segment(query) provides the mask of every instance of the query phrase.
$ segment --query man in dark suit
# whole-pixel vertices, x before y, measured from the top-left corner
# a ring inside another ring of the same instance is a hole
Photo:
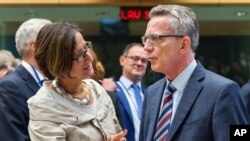
[[[249,117],[250,117],[250,80],[242,86],[241,91],[242,89],[243,98],[245,102]]]
[[[143,45],[139,43],[131,43],[126,46],[122,54],[119,59],[120,59],[120,64],[122,67],[122,75],[119,80],[119,81],[116,82],[117,86],[116,91],[116,95],[118,100],[119,106],[119,116],[120,116],[119,120],[123,129],[127,129],[128,131],[126,138],[129,141],[138,141],[139,139],[139,132],[141,116],[142,104],[144,97],[144,89],[143,89],[141,84],[141,80],[145,74],[147,65],[147,62],[146,53],[143,48]]]
[[[230,80],[205,69],[199,62],[195,60],[195,50],[197,49],[199,40],[199,28],[195,13],[190,8],[176,5],[160,5],[151,9],[149,16],[150,17],[145,34],[142,38],[145,51],[147,51],[148,59],[150,61],[152,70],[163,73],[166,77],[160,80],[148,87],[144,101],[143,108],[140,132],[140,141],[190,141],[229,141],[230,134],[229,129],[231,124],[248,124],[248,117],[246,109],[243,102],[238,84]]]
[[[40,29],[46,24],[51,23],[49,20],[43,19],[30,19],[22,24],[17,31],[15,36],[16,46],[17,50],[23,61],[21,63],[14,72],[11,73],[4,77],[0,82],[0,139],[3,141],[28,141],[30,140],[28,132],[29,113],[26,101],[38,91],[42,84],[44,77],[40,70],[34,57],[35,45],[37,35]]]

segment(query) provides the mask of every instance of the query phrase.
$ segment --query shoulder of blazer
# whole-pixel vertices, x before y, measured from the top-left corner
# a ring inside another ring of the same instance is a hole
[[[14,72],[15,74],[16,72],[17,77],[21,78],[25,83],[27,86],[28,87],[34,92],[32,93],[36,93],[40,87],[39,86],[35,79],[33,77],[29,72],[29,71],[25,69],[26,68],[21,65],[19,65]]]
[[[33,83],[37,82],[35,80],[29,72],[21,65],[19,65],[16,69],[16,70],[4,77],[1,81],[2,82],[7,82],[20,83],[20,81],[26,81],[32,79],[34,80],[31,82],[35,82]]]
[[[84,79],[83,81],[96,93],[98,97],[102,95],[104,93],[108,93],[106,91],[99,83],[92,79]]]
[[[30,73],[26,68],[21,65],[19,65],[14,72],[15,74],[16,72],[16,76],[17,75],[21,78],[25,80],[29,80],[30,82],[30,79],[33,79],[35,83],[36,82],[32,75]]]
[[[147,88],[147,90],[152,89],[158,88],[159,86],[167,84],[166,83],[166,78],[163,78],[159,80],[154,83]]]

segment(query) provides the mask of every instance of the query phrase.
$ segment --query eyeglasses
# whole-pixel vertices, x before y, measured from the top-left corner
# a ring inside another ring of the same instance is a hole
[[[126,58],[130,58],[131,59],[135,62],[138,62],[139,60],[144,64],[145,64],[149,61],[147,59],[142,57],[136,56],[125,56]]]
[[[85,58],[87,53],[92,47],[92,42],[90,41],[86,41],[86,44],[83,50],[78,53],[74,55],[73,54],[73,59],[71,60],[76,61],[79,63],[81,63],[84,59]]]
[[[147,36],[143,36],[141,37],[142,41],[143,45],[144,43],[144,46],[149,38],[149,43],[152,44],[157,45],[155,44],[159,44],[159,40],[162,38],[174,37],[181,38],[185,36],[181,35],[162,35],[152,34]]]

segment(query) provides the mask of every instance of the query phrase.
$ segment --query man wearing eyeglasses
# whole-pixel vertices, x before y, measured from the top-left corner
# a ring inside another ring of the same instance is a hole
[[[142,39],[147,56],[153,70],[164,74],[166,77],[149,86],[146,92],[143,107],[140,131],[140,141],[229,141],[230,133],[230,125],[248,124],[248,117],[246,108],[241,97],[240,88],[237,83],[205,69],[200,62],[195,60],[195,52],[198,46],[199,38],[199,26],[194,11],[188,7],[176,5],[160,5],[152,8],[149,14],[150,19],[147,25],[145,34]]]
[[[144,89],[141,85],[141,80],[145,74],[147,66],[147,55],[143,48],[143,45],[139,43],[131,43],[126,46],[124,50],[122,55],[120,56],[119,60],[122,67],[122,75],[119,80],[115,83],[117,84],[116,93],[118,98],[119,106],[119,111],[117,111],[120,115],[120,122],[123,129],[127,129],[128,131],[126,138],[129,141],[138,141],[141,115],[142,105],[144,97]]]

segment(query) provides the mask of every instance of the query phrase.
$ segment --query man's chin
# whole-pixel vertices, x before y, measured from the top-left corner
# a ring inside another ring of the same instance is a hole
[[[138,73],[134,73],[133,76],[134,77],[138,78],[142,78],[143,77],[145,73],[140,73],[142,72]]]

